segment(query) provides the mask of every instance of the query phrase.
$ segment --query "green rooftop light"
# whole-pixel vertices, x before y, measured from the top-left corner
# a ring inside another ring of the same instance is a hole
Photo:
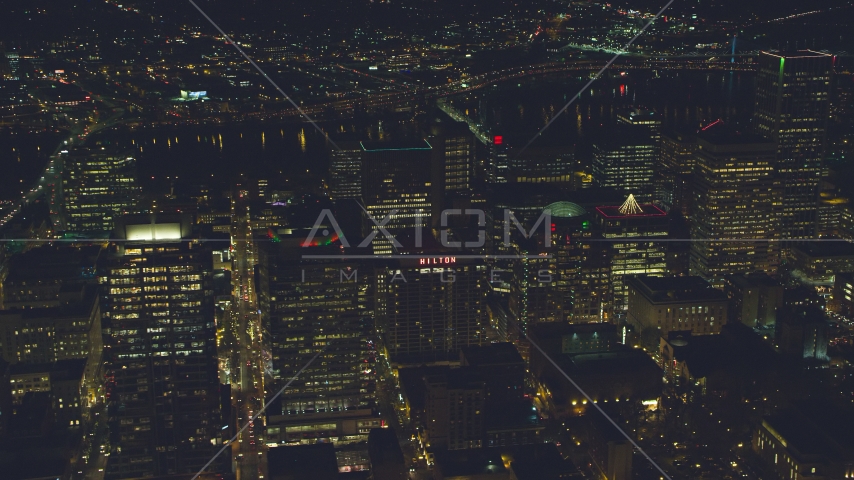
[[[561,202],[556,202],[549,205],[544,208],[544,212],[549,212],[552,217],[567,218],[580,216],[585,214],[586,210],[582,207],[572,202],[560,201]]]

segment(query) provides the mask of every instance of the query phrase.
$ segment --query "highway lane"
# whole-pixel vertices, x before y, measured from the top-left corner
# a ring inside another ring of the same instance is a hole
[[[233,206],[232,241],[234,247],[233,268],[233,278],[236,294],[236,308],[232,309],[234,323],[237,327],[238,345],[239,387],[235,393],[238,428],[242,428],[255,415],[263,408],[264,390],[264,367],[260,331],[260,316],[257,312],[257,300],[254,282],[254,259],[248,208],[240,199],[235,199]],[[259,416],[242,434],[232,446],[238,480],[256,480],[265,478],[266,468],[266,446],[264,445],[263,416]]]

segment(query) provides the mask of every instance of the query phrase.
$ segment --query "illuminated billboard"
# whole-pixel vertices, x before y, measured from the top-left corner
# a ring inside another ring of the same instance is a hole
[[[199,100],[207,97],[207,91],[193,91],[181,90],[181,97],[182,99],[191,101],[195,100]]]
[[[149,224],[127,225],[125,231],[127,240],[138,241],[171,240],[177,240],[181,239],[181,223],[163,223],[161,224]]]

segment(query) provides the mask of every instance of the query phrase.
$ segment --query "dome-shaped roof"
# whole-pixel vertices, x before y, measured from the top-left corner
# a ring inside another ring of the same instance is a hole
[[[561,202],[556,202],[549,205],[544,208],[544,212],[549,211],[552,217],[558,217],[567,218],[580,216],[585,214],[586,210],[582,207],[572,202],[560,201]]]

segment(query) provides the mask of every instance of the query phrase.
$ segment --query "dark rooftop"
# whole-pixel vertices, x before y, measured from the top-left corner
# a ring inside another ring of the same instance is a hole
[[[710,284],[700,277],[696,276],[664,277],[659,277],[647,275],[626,277],[625,282],[652,303],[671,303],[705,301],[726,301],[728,297],[721,291],[713,288]]]
[[[81,277],[85,274],[94,271],[97,260],[101,250],[100,245],[79,247],[65,246],[42,246],[14,256],[10,259],[9,270],[7,281],[14,282],[18,281],[58,279],[63,280]]]
[[[854,256],[854,243],[847,241],[813,241],[801,242],[795,245],[796,250],[809,256],[816,257],[850,256]]]
[[[290,446],[271,448],[268,452],[268,472],[271,480],[287,479],[300,480],[319,480],[338,479],[338,465],[334,445],[330,443],[319,443],[310,445]]]
[[[517,480],[539,480],[584,478],[575,465],[569,460],[565,460],[558,450],[556,445],[552,443],[521,445],[514,454],[511,463],[511,469]]]
[[[416,150],[432,150],[432,146],[426,140],[420,139],[419,140],[383,141],[364,141],[360,142],[363,150],[367,152]]]
[[[525,363],[524,361],[513,343],[506,342],[502,342],[481,346],[471,346],[463,347],[461,354],[464,364],[474,367]]]
[[[370,430],[368,437],[368,450],[370,459],[372,466],[388,464],[394,464],[403,465],[405,462],[398,438],[394,430],[390,428],[374,428]]]
[[[21,363],[8,366],[10,375],[22,375],[49,372],[51,377],[51,382],[70,380],[80,380],[83,376],[84,371],[87,363],[87,359],[68,359],[52,363],[38,364],[27,364]]]
[[[436,452],[435,457],[436,466],[441,472],[443,478],[452,477],[473,476],[477,475],[480,478],[485,475],[505,475],[507,471],[504,465],[500,454],[496,449],[479,449],[456,450],[450,451],[445,450]]]

